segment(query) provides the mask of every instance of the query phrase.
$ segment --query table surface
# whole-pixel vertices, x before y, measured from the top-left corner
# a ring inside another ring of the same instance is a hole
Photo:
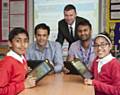
[[[62,73],[60,74],[56,74],[48,75],[38,82],[37,86],[33,88],[27,89],[26,89],[19,94],[20,95],[95,95],[94,91],[94,87],[92,86],[90,86],[83,84],[83,82],[82,78],[78,75],[66,75]]]

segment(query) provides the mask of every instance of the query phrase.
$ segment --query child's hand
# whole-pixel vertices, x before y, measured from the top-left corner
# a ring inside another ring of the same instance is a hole
[[[28,76],[25,81],[24,83],[25,87],[25,88],[29,88],[37,86],[36,85],[36,78],[31,76]]]
[[[92,85],[92,80],[90,79],[84,79],[84,83],[88,85]]]
[[[28,73],[32,70],[28,65]]]
[[[49,71],[49,75],[55,74],[56,73],[52,70],[50,73]]]
[[[49,60],[50,64],[54,67],[54,63],[53,62]]]
[[[66,67],[63,67],[63,72],[66,74],[70,73],[70,69],[69,71]]]

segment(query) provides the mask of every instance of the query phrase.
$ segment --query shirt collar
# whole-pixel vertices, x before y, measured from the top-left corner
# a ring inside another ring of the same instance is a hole
[[[89,46],[87,50],[89,50],[92,46],[94,44],[92,39],[90,39],[89,42]],[[83,51],[86,51],[82,45],[80,40],[79,43],[80,41],[80,46]]]
[[[98,73],[102,71],[101,70],[102,66],[106,64],[111,61],[114,57],[110,54],[105,57],[101,59],[96,60],[98,63]]]
[[[10,56],[19,61],[20,61],[22,64],[24,59],[25,60],[24,56],[22,54],[21,56],[16,53],[12,50],[10,50],[7,54],[7,56]]]
[[[102,64],[107,63],[110,61],[114,58],[116,58],[111,55],[113,54],[110,54],[105,57],[101,59],[97,59],[97,62],[104,63]]]
[[[35,46],[35,48],[38,50],[40,50],[38,45],[36,41]],[[45,47],[46,48],[50,47],[49,46],[49,41],[47,41],[47,43]]]
[[[75,25],[76,20],[71,24],[73,25],[68,25],[69,28],[72,27],[74,31]]]

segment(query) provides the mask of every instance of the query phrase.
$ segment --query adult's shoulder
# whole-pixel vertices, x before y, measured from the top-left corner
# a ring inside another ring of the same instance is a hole
[[[62,45],[58,42],[54,41],[48,41],[49,43],[49,45],[56,47],[58,47]]]
[[[57,24],[61,25],[66,24],[65,19],[63,19],[57,22],[59,23]]]
[[[71,48],[79,48],[80,46],[80,40],[76,40],[78,41],[73,42],[70,47]]]
[[[80,40],[78,40],[74,42],[70,45],[79,45],[80,44]]]
[[[88,20],[84,18],[79,16],[76,16],[76,20]]]
[[[29,44],[28,49],[33,48],[36,46],[36,42],[32,42],[34,43]]]

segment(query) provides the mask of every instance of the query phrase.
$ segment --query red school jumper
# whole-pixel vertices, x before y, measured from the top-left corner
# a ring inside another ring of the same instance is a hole
[[[103,67],[102,67],[100,72],[98,74],[98,69],[97,71],[98,66],[98,62],[96,61],[97,59],[93,62],[92,71],[94,76],[93,83],[93,84],[95,88],[95,95],[120,95],[120,62],[116,59],[115,58],[113,59],[109,62],[108,63],[103,65]]]
[[[25,63],[22,63],[19,61],[10,56],[6,56],[3,60],[0,61],[0,95],[16,95],[21,92],[24,88],[24,82],[27,71],[27,63],[23,62]]]

